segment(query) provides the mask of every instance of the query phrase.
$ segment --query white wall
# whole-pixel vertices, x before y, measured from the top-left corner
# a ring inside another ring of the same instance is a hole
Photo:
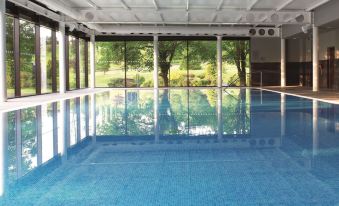
[[[265,63],[280,62],[280,38],[251,38],[251,62],[254,63]]]

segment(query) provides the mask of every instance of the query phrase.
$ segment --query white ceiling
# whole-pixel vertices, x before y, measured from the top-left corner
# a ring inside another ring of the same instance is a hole
[[[235,0],[54,0],[60,1],[67,6],[81,13],[83,22],[88,22],[102,24],[106,23],[117,24],[210,24],[248,24],[246,23],[265,25],[279,25],[284,23],[288,24],[295,23],[308,23],[310,19],[307,12],[324,3],[328,2],[328,0]],[[306,12],[305,21],[301,22],[294,21],[295,17]],[[275,13],[280,17],[274,22],[271,21],[271,15]],[[88,16],[93,16],[93,18],[88,18]]]
[[[113,33],[117,30],[132,31],[142,27],[147,29],[139,29],[144,32],[151,31],[150,33],[158,32],[157,29],[167,27],[186,27],[184,28],[196,27],[194,32],[199,33],[199,27],[206,30],[212,26],[214,29],[222,27],[231,27],[234,31],[240,26],[249,28],[252,27],[274,27],[278,28],[282,25],[287,24],[293,24],[304,25],[312,23],[311,12],[310,11],[332,0],[34,0],[43,4],[52,10],[64,14],[65,18],[59,17],[58,21],[61,19],[69,24],[76,23],[81,23],[98,32],[109,32]],[[28,0],[8,0],[18,3],[22,6],[28,7],[35,2]],[[51,13],[42,9],[39,14]],[[32,10],[37,9],[33,5]],[[49,18],[54,15],[48,14]]]

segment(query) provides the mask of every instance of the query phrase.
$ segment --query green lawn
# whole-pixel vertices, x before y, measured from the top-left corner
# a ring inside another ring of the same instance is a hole
[[[100,71],[96,71],[96,86],[99,87],[108,87],[108,83],[113,79],[124,79],[125,75],[124,71],[120,69],[116,70],[112,69],[104,73],[105,72]],[[237,69],[235,65],[231,65],[227,63],[223,64],[223,82],[226,83],[231,82],[231,79],[237,78]],[[187,71],[185,70],[180,70],[178,65],[174,65],[171,67],[170,78],[170,82],[175,82],[176,79],[187,76]],[[128,79],[135,79],[137,75],[138,75],[145,78],[145,81],[153,81],[153,73],[152,71],[148,72],[140,72],[133,70],[132,71],[128,71],[127,76]],[[200,69],[202,70],[190,70],[189,73],[194,76],[194,79],[190,79],[190,81],[199,81],[198,77],[200,76],[204,76],[206,72],[204,69]],[[174,86],[179,86],[174,83],[171,84]],[[159,78],[160,80],[160,86],[161,84],[161,78]],[[117,68],[116,66],[113,67]]]

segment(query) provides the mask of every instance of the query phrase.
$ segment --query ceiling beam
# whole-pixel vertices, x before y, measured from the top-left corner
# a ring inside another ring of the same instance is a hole
[[[156,10],[159,10],[159,6],[157,0],[153,0],[153,4]]]
[[[224,0],[220,0],[218,4],[216,9],[217,11],[221,9],[224,3]]]
[[[261,0],[253,0],[247,8],[248,11],[252,10],[252,8]]]
[[[86,1],[89,5],[97,10],[99,9],[99,8],[94,2],[90,0],[86,0]]]
[[[131,8],[126,4],[124,0],[120,0],[122,7],[126,9],[126,10],[130,10]]]
[[[278,6],[276,10],[279,11],[283,9],[290,4],[296,0],[286,0],[284,1]]]
[[[250,13],[277,13],[281,12],[296,13],[305,13],[305,10],[282,11],[270,10],[253,10],[249,11],[246,9],[235,9],[237,10],[230,8],[221,8],[220,10],[216,10],[216,8],[206,7],[192,8],[192,7],[188,9],[191,12],[198,12],[211,13],[215,12],[218,13],[229,12],[233,11],[234,12],[238,12],[243,14]],[[154,7],[132,7],[134,8],[127,7],[129,8],[129,12],[137,12],[154,13],[158,11],[154,11]],[[162,12],[162,13],[167,12],[187,12],[186,8],[159,8],[158,12]],[[103,7],[99,10],[102,12],[127,12],[127,11],[120,9],[122,8],[112,7]],[[81,8],[73,8],[81,12],[85,12],[89,11],[94,12],[96,11],[93,7],[89,7],[83,8],[85,7]]]
[[[163,23],[165,21],[162,13],[159,13],[160,18]]]
[[[221,27],[223,26],[217,27],[195,26],[194,27],[184,26],[146,26],[144,25],[136,27],[135,25],[123,25],[119,26],[109,25],[104,25],[102,31],[109,33],[113,32],[118,35],[128,35],[132,33],[134,35],[137,33],[143,33],[143,35],[148,34],[151,36],[154,34],[160,34],[161,36],[182,35],[205,35],[209,35],[213,36],[217,35],[238,36],[249,37],[249,31],[252,27],[251,26],[237,27]],[[276,31],[274,37],[278,37],[280,33],[280,29],[272,28]],[[264,28],[268,29],[265,26]]]
[[[140,18],[135,14],[134,13],[134,18],[139,22],[141,22]]]
[[[307,12],[308,10],[308,12],[313,10],[323,5],[324,4],[325,4],[331,0],[321,0],[323,1],[319,1],[315,3],[306,9]]]
[[[211,17],[211,22],[215,22],[216,18],[217,18],[217,14],[215,13],[213,13]]]

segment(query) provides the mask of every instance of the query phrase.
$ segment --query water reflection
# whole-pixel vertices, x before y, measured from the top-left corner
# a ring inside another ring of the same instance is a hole
[[[257,153],[257,149],[267,149],[274,160],[274,164],[286,164],[274,156],[283,153],[290,161],[325,181],[330,181],[321,171],[330,167],[334,170],[339,170],[338,164],[330,164],[339,157],[339,142],[338,138],[339,110],[338,106],[289,96],[255,90],[237,89],[175,89],[161,90],[118,90],[90,95],[0,114],[0,197],[10,197],[11,191],[15,193],[20,182],[29,180],[30,184],[36,184],[49,170],[54,171],[57,167],[64,173],[63,168],[72,169],[72,164],[64,164],[70,161],[79,164],[102,150],[104,145],[114,145],[116,150],[122,150],[133,146],[132,152],[144,148],[157,151],[168,148],[179,152],[186,150],[189,146],[197,150],[202,148],[211,150],[222,148],[224,152],[234,148],[250,149],[249,152]],[[339,175],[335,173],[333,178],[339,180]],[[38,176],[36,171],[43,171]]]

